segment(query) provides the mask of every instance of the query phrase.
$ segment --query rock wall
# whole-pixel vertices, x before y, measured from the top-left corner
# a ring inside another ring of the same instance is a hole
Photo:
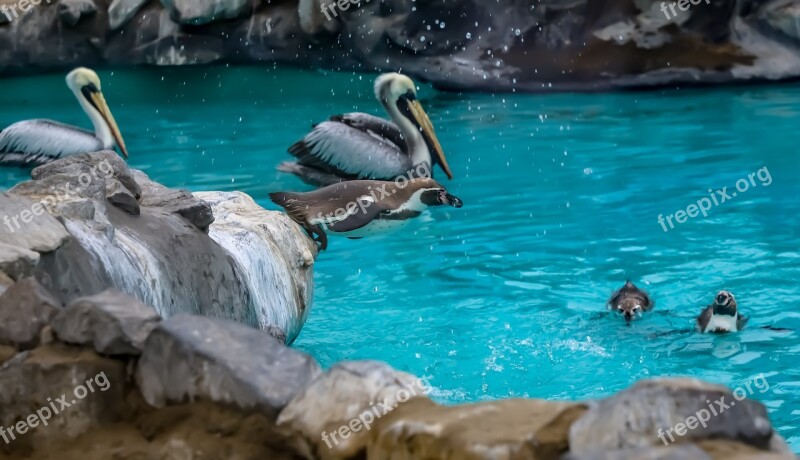
[[[111,0],[43,0],[20,17],[0,13],[0,76],[68,68],[73,66],[192,65],[216,63],[255,64],[276,61],[338,70],[393,71],[401,70],[444,89],[522,91],[585,90],[789,79],[800,77],[800,0],[683,0],[677,2],[654,0],[499,0],[491,3],[478,0],[341,0],[323,12],[322,5],[332,5],[335,0]],[[0,6],[18,6],[16,0],[0,0]]]
[[[604,400],[579,402],[511,400],[445,407],[430,401],[428,383],[378,362],[345,362],[323,372],[312,357],[286,347],[266,333],[229,321],[181,314],[162,321],[155,310],[113,290],[74,300],[64,307],[33,278],[25,278],[10,286],[0,298],[0,317],[38,318],[12,331],[0,330],[0,460],[156,459],[165,460],[219,459],[264,460],[315,459],[416,460],[634,460],[657,459],[704,460],[789,460],[795,458],[768,419],[764,405],[737,395],[726,388],[689,379],[646,380]],[[708,401],[728,401],[730,408],[704,420],[702,428],[690,419],[708,408]],[[677,435],[667,434],[663,443],[658,430],[675,426]]]
[[[313,267],[316,249],[295,223],[281,213],[266,211],[244,194],[207,192],[193,196],[190,192],[169,189],[151,181],[141,171],[133,171],[112,151],[71,157],[34,169],[31,179],[0,195],[0,270],[13,281],[32,275],[49,289],[60,302],[67,302],[112,288],[132,296],[153,307],[164,317],[187,313],[231,320],[272,332],[291,343],[297,336],[309,313],[313,298]]]

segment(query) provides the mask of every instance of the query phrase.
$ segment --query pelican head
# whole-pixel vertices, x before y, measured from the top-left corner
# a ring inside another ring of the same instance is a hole
[[[435,133],[432,123],[416,97],[416,88],[414,82],[407,76],[397,73],[387,73],[378,77],[375,83],[375,96],[391,113],[395,112],[390,108],[395,107],[401,116],[409,120],[421,135],[427,147],[432,162],[439,164],[449,178],[453,178],[452,174],[443,151]]]
[[[116,122],[109,108],[101,91],[101,83],[99,77],[93,70],[81,67],[70,72],[66,78],[67,85],[71,89],[94,124],[96,135],[104,145],[104,148],[112,149],[115,143],[123,154],[127,158],[128,152]]]

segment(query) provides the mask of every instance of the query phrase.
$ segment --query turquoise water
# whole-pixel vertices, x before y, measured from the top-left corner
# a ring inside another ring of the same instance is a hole
[[[736,387],[763,373],[770,389],[750,395],[766,404],[777,428],[800,453],[800,332],[782,333],[758,328],[769,325],[800,330],[800,160],[797,131],[800,120],[800,85],[593,95],[465,95],[438,93],[423,86],[421,95],[457,178],[443,183],[466,203],[462,209],[436,209],[396,235],[356,241],[335,238],[317,263],[314,311],[296,346],[328,365],[344,359],[378,359],[433,381],[435,399],[449,403],[511,397],[576,399],[607,396],[644,377],[688,375]],[[381,113],[372,98],[371,75],[325,74],[278,68],[216,68],[103,73],[104,89],[131,152],[130,164],[168,186],[202,190],[244,190],[267,208],[269,191],[307,189],[298,179],[275,172],[275,165],[288,158],[287,147],[329,114],[355,110]],[[44,116],[87,125],[59,75],[2,81],[0,127],[20,119]],[[694,316],[723,288],[731,290],[752,322],[745,332],[723,336],[706,336],[690,332]],[[656,302],[656,311],[628,328],[616,317],[601,315],[608,295],[628,278],[650,291]],[[658,220],[709,196],[708,189],[734,191],[737,181],[762,168],[744,192],[665,233]],[[10,186],[25,175],[1,171],[0,187]]]

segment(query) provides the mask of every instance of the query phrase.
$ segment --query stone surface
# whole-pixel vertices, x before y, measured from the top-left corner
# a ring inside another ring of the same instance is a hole
[[[566,455],[562,460],[712,460],[712,457],[708,455],[705,451],[694,445],[677,445],[666,447],[650,447],[629,449],[608,451],[597,451],[587,452],[581,455]]]
[[[147,337],[161,319],[153,308],[143,304],[136,299],[114,291],[106,291],[98,295],[77,299],[56,315],[52,322],[52,328],[59,340],[67,343],[93,346],[98,353],[109,355],[140,355]]]
[[[568,90],[592,91],[644,87],[709,85],[733,82],[790,79],[800,76],[800,33],[797,24],[800,0],[708,1],[668,19],[660,9],[660,2],[624,0],[543,0],[534,6],[514,0],[498,0],[490,5],[478,0],[433,0],[422,2],[403,0],[364,1],[335,8],[330,20],[320,9],[325,0],[300,0],[293,2],[250,0],[115,0],[110,5],[98,2],[99,13],[81,18],[78,27],[64,27],[55,4],[42,6],[0,28],[0,75],[52,70],[79,65],[193,65],[217,63],[252,64],[282,62],[347,71],[402,71],[445,90],[542,91]],[[426,24],[435,17],[438,24]]]
[[[212,22],[235,18],[241,15],[250,9],[251,2],[247,0],[161,0],[162,4],[170,13],[171,19],[182,24],[200,25]]]
[[[695,445],[705,451],[708,456],[714,460],[797,460],[797,457],[785,445],[780,448],[774,449],[770,452],[742,443],[728,440],[704,440]]]
[[[11,244],[13,252],[0,248],[0,260],[16,272],[29,274],[33,265],[33,275],[64,303],[111,289],[130,295],[151,306],[163,317],[186,313],[233,320],[268,331],[290,343],[296,338],[307,318],[312,304],[314,248],[296,224],[281,213],[266,211],[244,194],[211,194],[213,204],[184,191],[171,190],[150,180],[143,172],[129,170],[126,163],[115,152],[104,151],[73,156],[33,169],[32,180],[17,184],[4,199],[22,203],[42,202],[43,216],[51,219],[65,237],[55,249],[42,254],[37,264],[33,264],[27,242],[21,238]],[[214,225],[216,206],[225,219]],[[36,238],[37,231],[26,232],[26,237]]]
[[[193,194],[212,206],[216,220],[209,228],[209,236],[227,251],[240,269],[245,283],[252,286],[253,304],[258,322],[256,326],[264,330],[275,325],[286,332],[288,344],[293,342],[310,313],[310,306],[313,300],[313,266],[317,251],[316,246],[305,235],[301,228],[284,213],[268,211],[257,205],[251,197],[241,192],[204,192]],[[264,284],[264,280],[269,280],[268,288],[257,288]],[[263,257],[268,253],[272,257]]]
[[[579,455],[591,453],[599,449],[608,450],[655,447],[664,445],[658,434],[663,432],[667,442],[687,442],[711,439],[725,439],[738,441],[763,449],[769,448],[773,435],[773,429],[768,418],[766,408],[760,403],[751,399],[736,400],[730,389],[691,379],[658,379],[641,381],[629,389],[593,404],[588,412],[571,427],[570,434],[570,446],[573,453]],[[713,401],[715,409],[717,400],[730,407],[720,409],[719,415],[714,416],[707,401]],[[678,424],[683,424],[684,428],[674,434],[666,431],[672,427],[678,430]],[[696,418],[703,411],[700,416],[708,419],[704,428]],[[694,429],[686,429],[686,423],[694,424]],[[693,417],[696,421],[688,422],[689,417]]]
[[[41,253],[54,251],[67,241],[69,235],[61,223],[45,212],[41,206],[34,209],[35,203],[23,197],[3,191],[0,195],[0,209],[3,215],[3,221],[0,225],[0,241],[6,244],[27,250]]]
[[[204,201],[195,197],[189,192],[185,190],[175,190],[169,189],[155,182],[151,181],[142,172],[135,172],[138,181],[143,185],[144,189],[142,204],[144,206],[161,208],[168,211],[182,216],[194,225],[201,230],[206,230],[214,221],[214,215],[211,206]]]
[[[569,426],[586,411],[582,404],[532,400],[508,400],[450,407],[440,406],[424,398],[417,398],[403,404],[378,420],[373,428],[367,456],[370,460],[435,458],[440,460],[513,459],[555,459],[567,452]]]
[[[279,416],[278,424],[287,434],[297,450],[308,458],[337,459],[355,458],[365,449],[369,438],[369,429],[365,428],[373,422],[372,406],[380,403],[387,407],[393,407],[412,398],[424,397],[430,389],[426,383],[409,374],[397,371],[385,364],[373,361],[341,362],[318,378],[292,400]],[[324,432],[333,432],[362,416],[362,428],[338,443],[327,446],[320,436]]]
[[[7,275],[1,271],[0,272],[0,297],[9,288],[16,282]]]
[[[0,242],[0,273],[4,273],[9,278],[16,280],[33,275],[33,271],[40,259],[40,255],[36,252],[20,247],[18,247]]]
[[[59,311],[61,307],[60,303],[33,278],[26,278],[17,282],[0,296],[0,345],[10,345],[22,350],[32,348],[38,344],[41,331]]]
[[[29,418],[33,414],[39,414],[47,423],[46,428],[39,421],[20,436],[15,430],[15,438],[4,447],[14,453],[39,449],[74,438],[98,426],[116,422],[124,413],[124,396],[127,384],[126,366],[124,362],[99,357],[91,351],[63,345],[50,345],[30,351],[19,353],[0,368],[0,426],[9,427]],[[48,401],[53,401],[53,406],[49,406]],[[11,458],[21,458],[17,455]]]
[[[150,0],[113,0],[110,5],[108,10],[109,22],[109,26],[112,32],[123,26],[134,17],[134,15]]]
[[[318,364],[309,356],[283,346],[274,338],[265,333],[233,322],[186,315],[179,315],[161,322],[148,338],[136,372],[136,379],[146,401],[157,408],[169,403],[179,403],[199,400],[230,404],[243,409],[253,409],[275,420],[281,410],[321,372]]]
[[[13,347],[5,345],[0,345],[0,366],[7,361],[17,354],[17,349]]]
[[[82,18],[95,14],[97,11],[97,7],[93,0],[60,0],[58,4],[58,12],[61,19],[67,26],[75,27]]]

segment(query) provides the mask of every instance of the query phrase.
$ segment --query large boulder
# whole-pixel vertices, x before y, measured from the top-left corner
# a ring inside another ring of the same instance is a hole
[[[142,352],[146,338],[156,326],[160,317],[154,309],[129,296],[113,291],[106,291],[94,296],[76,299],[54,317],[52,323],[52,328],[59,340],[67,343],[93,346],[98,353],[109,355],[138,355]]]
[[[280,415],[278,423],[297,450],[308,458],[333,459],[357,458],[366,449],[371,425],[376,422],[375,410],[382,411],[414,398],[424,398],[430,389],[429,384],[409,374],[397,371],[383,363],[371,361],[341,362],[334,366],[325,374],[319,377],[293,399]],[[341,429],[348,430],[350,434],[336,441],[324,437],[323,433],[338,433]]]
[[[251,6],[252,0],[161,0],[162,4],[170,13],[171,18],[175,21],[182,24],[199,25],[206,24],[211,22],[235,18],[243,14],[253,7]]]
[[[10,442],[5,447],[16,452],[22,452],[45,448],[51,445],[73,439],[99,426],[114,423],[125,414],[124,397],[127,388],[126,363],[100,357],[88,350],[57,344],[53,344],[18,354],[0,367],[0,426],[14,428],[4,431]]]
[[[6,238],[0,246],[0,269],[14,279],[32,274],[64,303],[112,289],[131,296],[152,307],[163,317],[184,313],[234,320],[282,336],[290,343],[297,337],[309,314],[312,302],[313,266],[317,248],[285,214],[264,210],[245,194],[206,192],[195,196],[186,191],[170,189],[152,181],[142,172],[131,170],[115,152],[105,151],[73,156],[33,169],[32,180],[17,184],[9,193],[0,195],[0,208],[7,207],[12,215],[30,208],[42,211],[26,230],[0,226],[0,237]]]
[[[23,350],[32,348],[39,344],[41,331],[60,310],[61,304],[43,287],[34,278],[26,278],[14,284],[0,296],[0,344],[14,347]]]
[[[401,405],[381,418],[374,427],[367,454],[369,460],[408,459],[473,460],[482,459],[555,459],[567,452],[570,425],[586,411],[582,404],[536,400],[507,400],[451,407],[440,406],[424,398],[418,398]]]
[[[255,410],[276,421],[280,411],[321,372],[318,364],[308,355],[285,347],[278,340],[263,332],[233,322],[186,315],[179,315],[163,321],[150,333],[136,371],[136,378],[141,392],[148,403],[157,407],[195,401],[207,401],[228,404],[242,409]]]
[[[569,439],[571,452],[576,455],[586,455],[599,450],[611,450],[656,447],[676,443],[688,443],[711,439],[725,439],[739,442],[763,450],[775,450],[783,452],[785,448],[774,431],[763,404],[745,397],[749,393],[741,388],[733,392],[728,388],[691,379],[656,379],[642,381],[627,390],[592,404],[588,412],[571,427]],[[753,391],[762,388],[766,382],[761,376],[748,384]]]

